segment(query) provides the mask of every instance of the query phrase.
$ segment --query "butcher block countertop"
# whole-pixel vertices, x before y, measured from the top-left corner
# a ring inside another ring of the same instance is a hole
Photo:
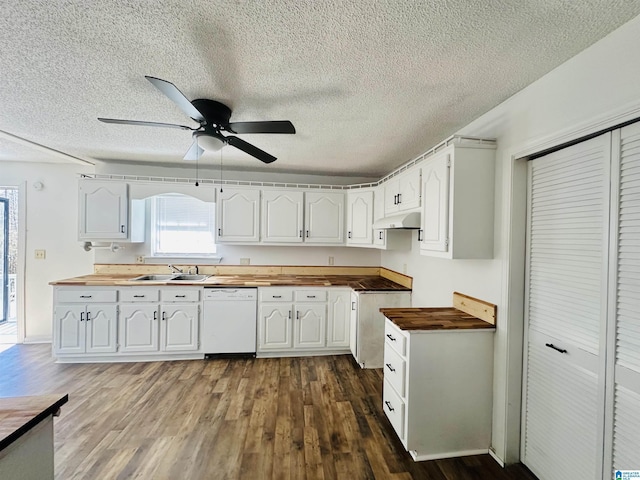
[[[183,281],[130,281],[140,274],[91,274],[52,282],[49,285],[66,286],[182,286],[188,285],[210,287],[221,286],[255,287],[260,286],[323,287],[336,286],[349,287],[356,291],[411,291],[411,288],[404,286],[389,279],[378,275],[288,275],[248,274],[226,275],[213,275],[202,281],[193,282]]]
[[[57,414],[61,406],[68,402],[68,395],[62,395],[57,394],[50,395],[23,397],[0,398],[0,451],[3,450],[49,416]]]
[[[458,330],[481,329],[495,329],[495,322],[497,310],[496,305],[455,292],[453,296],[453,307],[404,308],[381,308],[380,312],[402,330]]]

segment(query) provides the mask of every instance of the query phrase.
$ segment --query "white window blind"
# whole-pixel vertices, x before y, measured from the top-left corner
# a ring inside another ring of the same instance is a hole
[[[205,202],[192,197],[176,194],[166,194],[153,197],[151,206],[152,212],[151,236],[152,242],[152,256],[168,256],[172,257],[181,256],[212,256],[216,251],[214,234],[215,224],[215,207],[213,203]]]

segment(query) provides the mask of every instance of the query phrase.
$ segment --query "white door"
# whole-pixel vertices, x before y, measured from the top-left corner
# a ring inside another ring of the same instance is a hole
[[[114,353],[117,349],[117,307],[114,303],[110,305],[90,304],[87,305],[85,322],[86,332],[86,353]]]
[[[259,341],[258,348],[260,351],[277,350],[284,350],[292,348],[293,344],[292,337],[292,317],[293,313],[291,304],[264,304],[260,307],[259,334]]]
[[[291,242],[298,243],[303,241],[303,232],[304,196],[303,192],[287,191],[276,190],[278,191],[263,190],[262,195],[262,242]]]
[[[358,329],[358,307],[359,297],[356,292],[351,292],[350,305],[350,322],[349,343],[350,349],[355,360],[358,361],[357,341]]]
[[[415,168],[405,173],[398,177],[398,207],[399,211],[411,210],[412,209],[419,208],[421,203],[421,177],[419,168]]]
[[[294,348],[299,349],[316,349],[325,347],[326,343],[325,329],[326,327],[326,304],[316,305],[297,304],[294,309],[296,313],[294,321]]]
[[[540,479],[558,479],[573,478],[597,480],[602,479],[602,455],[604,416],[604,374],[603,369],[604,337],[607,309],[607,284],[610,150],[610,133],[531,161],[529,165],[529,188],[527,286],[527,321],[523,410],[522,460]]]
[[[327,347],[332,348],[347,348],[350,344],[349,340],[350,326],[350,302],[351,290],[340,290],[330,289],[329,293],[327,323]]]
[[[104,239],[127,239],[127,231],[128,205],[127,184],[114,182],[90,180],[79,180],[79,240]]]
[[[372,244],[372,236],[373,232],[372,228],[373,216],[373,191],[348,193],[347,198],[347,244],[358,245],[368,245]]]
[[[333,192],[322,193],[318,192],[312,192],[310,193],[305,193],[305,241],[317,243],[332,243],[336,244],[344,243],[344,194]]]
[[[85,352],[85,305],[59,305],[54,308],[55,347],[57,352],[71,354]]]
[[[121,352],[157,352],[159,349],[159,312],[158,305],[120,304],[119,327],[119,343]]]
[[[619,214],[614,220],[613,228],[616,233],[617,262],[613,262],[612,272],[616,280],[613,285],[611,318],[615,318],[611,332],[609,364],[613,366],[608,370],[608,389],[612,392],[608,400],[608,406],[613,412],[611,423],[608,427],[607,439],[611,439],[611,445],[605,445],[605,471],[640,469],[640,459],[640,238],[640,123],[635,123],[614,133],[614,147],[619,147],[620,157],[618,207]]]
[[[161,350],[170,352],[189,351],[198,350],[199,304],[163,304],[161,307],[161,330],[162,334],[161,343]]]
[[[246,243],[257,242],[260,240],[259,224],[260,190],[256,189],[242,189],[225,187],[217,194],[216,215],[216,241],[223,243],[228,242]]]
[[[450,153],[431,159],[422,169],[423,196],[421,242],[420,246],[421,250],[444,252],[448,251],[449,217]]]

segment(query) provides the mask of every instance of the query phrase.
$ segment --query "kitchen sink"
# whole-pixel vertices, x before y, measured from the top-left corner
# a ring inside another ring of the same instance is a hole
[[[129,280],[131,281],[166,281],[176,279],[174,278],[180,275],[172,274],[149,274],[147,275],[143,275]]]
[[[202,281],[209,277],[211,275],[197,274],[180,274],[169,280],[174,281]]]

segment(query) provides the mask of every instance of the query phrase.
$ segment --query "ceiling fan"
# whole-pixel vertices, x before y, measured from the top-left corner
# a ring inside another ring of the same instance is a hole
[[[144,76],[150,82],[178,106],[185,113],[195,121],[200,123],[200,127],[194,128],[184,125],[155,122],[101,118],[97,119],[105,123],[174,128],[192,131],[193,143],[185,155],[184,160],[198,160],[204,151],[216,151],[228,144],[243,151],[265,163],[271,163],[278,158],[233,135],[223,135],[222,131],[234,134],[252,134],[259,133],[296,134],[295,128],[290,121],[275,121],[229,122],[232,112],[230,108],[219,102],[207,99],[188,100],[173,83],[155,77]]]

